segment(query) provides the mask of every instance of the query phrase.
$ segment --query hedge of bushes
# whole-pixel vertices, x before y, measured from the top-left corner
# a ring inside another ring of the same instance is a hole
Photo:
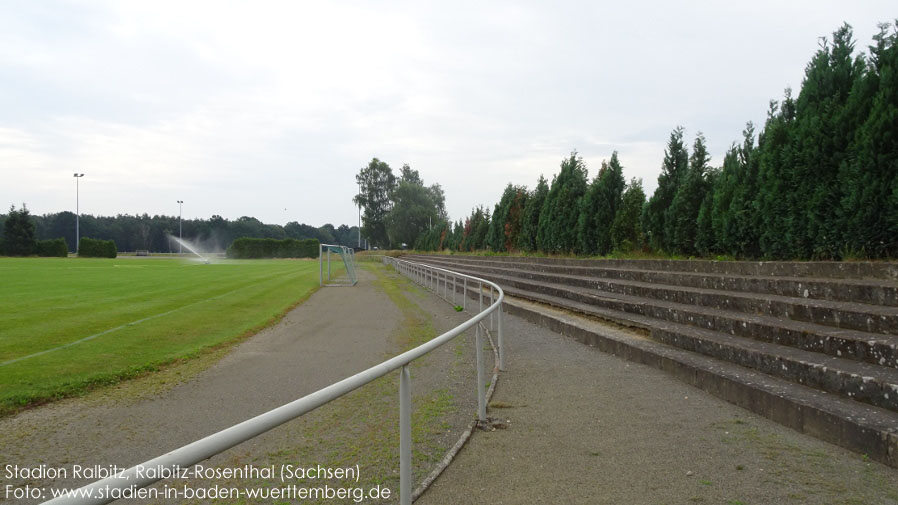
[[[64,238],[56,238],[58,239],[44,240],[40,240],[36,241],[36,255],[43,257],[67,257],[68,253],[68,247]]]
[[[85,237],[80,239],[78,254],[79,257],[90,257],[113,258],[117,257],[117,248],[114,241],[110,240],[99,240],[87,238]]]
[[[235,240],[227,250],[227,257],[237,259],[282,258],[314,258],[318,256],[320,242],[316,239],[286,239],[280,240],[268,238],[252,238],[244,237]]]

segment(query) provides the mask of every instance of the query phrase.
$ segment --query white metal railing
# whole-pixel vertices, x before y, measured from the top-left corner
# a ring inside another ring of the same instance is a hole
[[[451,277],[454,305],[458,288],[458,280],[462,280],[463,307],[466,307],[469,292],[478,297],[480,305],[478,313],[460,325],[415,348],[301,398],[148,461],[44,503],[73,505],[102,504],[114,502],[112,490],[139,489],[159,481],[168,471],[191,466],[307,413],[398,369],[400,373],[400,505],[410,505],[412,500],[411,431],[411,398],[409,364],[446,343],[475,326],[478,408],[477,415],[479,420],[486,421],[486,410],[481,323],[489,316],[491,320],[497,309],[499,360],[499,369],[504,371],[504,356],[501,307],[504,299],[504,292],[498,285],[483,279],[420,263],[385,257],[384,263],[390,264],[399,272],[438,294],[441,278],[444,290],[443,298],[448,301],[448,285]],[[490,305],[483,309],[484,286],[489,287]],[[163,469],[158,472],[138,473],[138,468]]]

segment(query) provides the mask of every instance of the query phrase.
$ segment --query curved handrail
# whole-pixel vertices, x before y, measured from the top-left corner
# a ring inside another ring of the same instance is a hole
[[[408,364],[450,341],[472,327],[476,327],[478,418],[485,420],[481,332],[479,324],[499,308],[504,300],[504,291],[496,284],[487,280],[420,263],[385,257],[384,263],[391,263],[401,273],[407,276],[439,272],[479,283],[481,299],[483,284],[497,290],[498,298],[467,321],[421,345],[347,378],[279,407],[254,417],[148,461],[131,467],[113,476],[97,481],[45,502],[47,504],[104,504],[114,501],[109,490],[138,489],[161,480],[166,471],[188,467],[292,420],[355,390],[395,370],[400,368],[400,505],[411,504],[411,401]],[[503,360],[501,310],[499,310],[499,330],[500,364]],[[158,472],[139,472],[139,468],[164,469]],[[445,285],[448,290],[448,277]]]

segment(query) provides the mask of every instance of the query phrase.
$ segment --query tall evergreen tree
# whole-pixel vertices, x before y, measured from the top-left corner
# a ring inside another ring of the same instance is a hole
[[[796,136],[794,118],[794,102],[791,97],[791,91],[787,89],[785,97],[781,105],[775,102],[771,103],[764,129],[758,140],[757,156],[758,164],[757,194],[755,198],[755,207],[758,215],[757,236],[760,256],[773,259],[781,259],[794,258],[795,251],[799,250],[800,238],[794,235],[795,227],[792,223],[799,218],[800,211],[796,206],[798,202],[793,196],[794,166],[794,156],[793,143]],[[728,233],[734,238],[726,243],[726,250],[741,253],[736,246],[738,242],[734,230]],[[731,228],[737,228],[735,222]]]
[[[863,71],[863,60],[851,58],[854,46],[851,27],[846,24],[834,33],[831,46],[824,37],[820,48],[807,67],[801,91],[796,101],[796,132],[798,143],[794,151],[795,156],[793,178],[793,207],[801,211],[792,222],[792,235],[798,239],[797,248],[793,253],[799,257],[834,258],[838,256],[837,230],[834,209],[838,208],[841,192],[837,179],[839,166],[847,155],[848,142],[850,135],[843,120],[846,105],[857,74]]]
[[[3,253],[12,256],[26,256],[35,254],[37,245],[35,234],[35,225],[32,220],[26,205],[23,203],[21,208],[17,211],[12,205],[4,224]]]
[[[842,249],[849,254],[871,257],[895,257],[898,253],[898,137],[895,133],[898,129],[898,21],[894,31],[890,34],[888,25],[880,25],[880,31],[874,38],[875,45],[870,46],[870,60],[864,76],[858,79],[849,99],[847,115],[856,126],[848,154],[839,167],[839,187],[843,189],[838,215]]]
[[[697,221],[700,209],[706,195],[709,190],[707,174],[709,168],[710,154],[708,153],[704,136],[699,131],[694,142],[693,149],[688,168],[683,177],[669,208],[665,211],[665,221],[669,250],[673,252],[691,255],[696,254]]]
[[[715,238],[712,222],[713,201],[714,191],[716,187],[717,180],[720,174],[720,170],[712,168],[707,171],[707,190],[701,203],[697,217],[696,228],[695,248],[699,255],[706,256],[720,251]]]
[[[518,188],[509,183],[506,187],[499,202],[495,206],[487,238],[487,246],[493,251],[499,252],[506,251],[505,238],[505,227],[508,217],[508,213],[517,194]]]
[[[577,244],[576,253],[586,255],[595,255],[597,252],[597,229],[595,225],[595,219],[600,199],[600,193],[599,180],[603,173],[608,170],[608,163],[603,159],[600,169],[588,187],[581,201],[581,207],[577,223]]]
[[[518,247],[527,252],[533,252],[537,250],[537,234],[540,214],[549,191],[548,183],[544,177],[540,175],[537,185],[529,195],[523,213],[521,229],[518,240]]]
[[[586,191],[587,185],[587,171],[583,160],[575,151],[561,163],[561,168],[558,174],[554,179],[541,211],[538,229],[538,245],[543,251],[553,253],[570,253],[576,248],[577,240],[576,232],[581,202],[580,201]]]
[[[664,159],[658,179],[658,186],[646,205],[642,218],[642,227],[649,243],[655,249],[669,250],[671,234],[667,229],[665,221],[665,215],[672,202],[682,178],[688,168],[688,153],[683,140],[684,130],[682,126],[678,126],[671,133],[665,153]]]
[[[646,200],[641,179],[633,178],[627,186],[622,196],[620,207],[614,218],[611,229],[612,250],[624,252],[630,252],[642,243],[641,217]]]
[[[613,248],[611,236],[611,226],[621,204],[622,197],[626,184],[623,174],[623,168],[620,162],[616,151],[614,151],[605,171],[600,174],[598,182],[599,199],[592,225],[596,232],[596,252],[601,255],[609,254]]]

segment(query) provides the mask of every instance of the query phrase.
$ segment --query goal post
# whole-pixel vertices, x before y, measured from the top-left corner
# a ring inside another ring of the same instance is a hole
[[[354,250],[345,246],[326,244],[319,244],[319,282],[320,286],[353,286],[358,282],[354,257]]]

